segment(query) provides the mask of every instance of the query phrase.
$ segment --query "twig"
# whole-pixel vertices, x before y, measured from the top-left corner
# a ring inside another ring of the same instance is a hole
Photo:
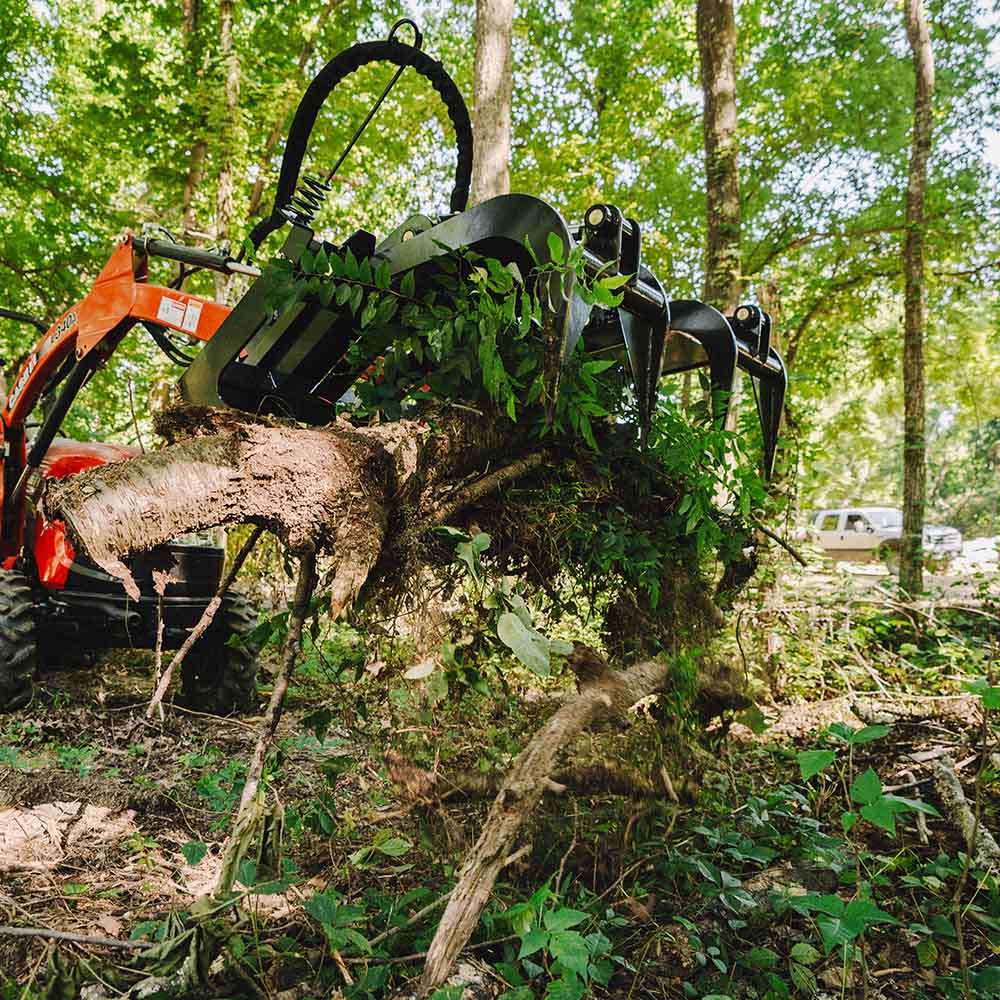
[[[230,569],[220,584],[214,596],[203,612],[199,620],[175,654],[159,681],[146,712],[146,718],[150,719],[157,710],[169,686],[175,669],[181,665],[190,650],[210,626],[222,602],[224,595],[232,585],[247,558],[265,529],[259,525],[253,531],[236,556]]]
[[[290,679],[301,652],[303,626],[309,611],[311,597],[316,585],[316,550],[311,546],[302,554],[284,648],[282,664],[274,683],[268,708],[243,788],[236,820],[224,851],[214,896],[226,896],[231,892],[241,858],[248,844],[260,813],[254,806],[265,761],[279,723]]]
[[[118,948],[132,950],[139,950],[149,947],[147,943],[135,941],[124,941],[110,938],[84,935],[73,932],[31,927],[0,926],[0,935],[25,938],[36,937],[67,941],[75,943]]]
[[[132,378],[129,378],[127,382],[129,403],[132,421],[133,426],[141,453],[145,455],[146,451],[139,429],[135,408],[134,397],[134,386]]]
[[[918,810],[915,814],[916,825],[918,836],[922,844],[926,845],[929,844],[929,837],[926,818],[924,812]],[[907,779],[909,787],[917,786],[917,791],[914,792],[914,800],[921,801],[919,789],[919,783],[915,778],[912,771],[904,771],[901,776]]]
[[[442,524],[457,512],[498,489],[507,483],[519,478],[542,464],[545,456],[539,452],[530,454],[480,478],[451,498],[439,504],[430,511],[429,518],[433,524]]]
[[[760,531],[784,549],[804,567],[808,565],[805,559],[786,541],[774,532],[768,528],[755,517],[751,515],[750,519]]]

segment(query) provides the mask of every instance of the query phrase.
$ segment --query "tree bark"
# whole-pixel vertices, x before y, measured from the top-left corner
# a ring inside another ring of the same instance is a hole
[[[222,132],[220,136],[220,160],[216,204],[215,235],[219,244],[231,244],[234,209],[235,161],[241,132],[239,110],[241,71],[239,57],[235,46],[234,31],[236,16],[236,0],[220,0],[219,53],[224,73],[223,92],[224,114]],[[214,273],[216,300],[225,303],[230,282],[229,275]]]
[[[907,35],[911,49],[915,80],[914,119],[906,203],[906,230],[903,249],[905,274],[903,365],[904,411],[903,526],[900,556],[900,588],[912,594],[923,590],[923,560],[922,541],[926,495],[925,390],[923,347],[925,331],[925,281],[924,238],[927,168],[932,139],[932,111],[934,88],[934,63],[928,25],[923,0],[904,0],[904,12]]]
[[[182,229],[185,233],[196,229],[195,199],[203,178],[205,161],[207,152],[207,142],[202,138],[197,138],[191,148],[189,164],[182,195]],[[198,25],[200,14],[200,0],[184,0],[182,10],[182,30],[186,60],[191,81],[196,79],[200,71],[200,47],[198,43]],[[197,129],[204,129],[204,122],[199,115]]]
[[[514,6],[513,0],[476,0],[476,46],[474,84],[474,153],[471,198],[471,204],[477,204],[495,196],[510,193],[509,169],[512,133],[512,41]]]
[[[703,96],[703,122],[706,186],[707,240],[703,299],[727,314],[731,314],[738,304],[742,288],[740,256],[741,219],[738,156],[736,86],[736,29],[733,0],[698,0],[696,18]]]

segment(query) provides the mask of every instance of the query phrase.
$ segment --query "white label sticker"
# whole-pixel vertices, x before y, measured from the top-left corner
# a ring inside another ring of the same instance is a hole
[[[160,301],[157,313],[157,318],[168,324],[175,326],[181,326],[185,315],[185,303],[167,296],[163,296]]]
[[[193,333],[197,331],[198,326],[202,310],[202,302],[190,301],[187,305],[181,326],[184,331]]]

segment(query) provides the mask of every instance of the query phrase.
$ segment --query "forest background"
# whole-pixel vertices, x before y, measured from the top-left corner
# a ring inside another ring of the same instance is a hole
[[[977,837],[996,817],[997,606],[994,579],[963,579],[964,594],[905,601],[894,590],[808,576],[773,548],[711,649],[680,652],[669,667],[688,684],[629,716],[632,727],[594,726],[568,756],[569,807],[543,810],[478,924],[472,951],[488,959],[494,994],[567,998],[596,994],[712,998],[832,995],[993,997],[1000,981],[999,856],[977,851]],[[309,80],[332,55],[356,41],[383,38],[397,17],[412,16],[472,104],[478,35],[474,4],[220,0],[0,3],[0,306],[54,319],[87,290],[123,228],[162,227],[183,243],[237,247],[268,207],[289,117]],[[474,584],[462,609],[476,637],[458,632],[431,664],[396,636],[315,615],[264,786],[287,806],[286,858],[260,895],[284,897],[278,918],[249,906],[252,926],[228,926],[218,996],[382,995],[418,973],[435,910],[451,890],[482,797],[492,793],[552,700],[573,700],[574,678],[533,674],[502,645],[483,596],[485,537],[470,526],[458,549]],[[788,537],[807,510],[850,503],[902,505],[904,250],[914,114],[914,64],[901,5],[865,0],[742,0],[726,36],[735,46],[740,226],[734,284],[771,310],[791,378],[775,499]],[[592,202],[614,202],[643,224],[645,258],[672,298],[707,297],[706,138],[698,11],[725,11],[728,3],[523,2],[513,17],[510,188],[542,196],[573,220]],[[148,667],[112,658],[101,669],[44,682],[28,717],[5,721],[0,741],[0,803],[33,809],[50,788],[110,810],[148,793],[126,836],[45,891],[0,887],[0,905],[16,919],[160,941],[166,966],[175,929],[199,917],[178,908],[177,884],[194,897],[199,865],[217,862],[246,774],[253,724],[170,714],[164,724],[108,722],[148,696]],[[1000,4],[977,0],[927,3],[936,74],[925,218],[928,521],[952,523],[970,537],[1000,534],[1000,131]],[[384,235],[411,212],[443,213],[454,167],[451,136],[436,95],[406,73],[336,180],[317,228],[341,240],[359,227]],[[65,423],[72,437],[153,445],[150,399],[177,376],[154,346],[139,337],[127,339]],[[1,952],[5,994],[69,995],[94,970],[33,942]],[[311,160],[329,166],[385,82],[384,66],[350,76],[317,122]],[[243,578],[260,602],[270,669],[287,629],[288,567],[272,537],[249,560]],[[556,639],[605,640],[590,616],[603,595],[591,593],[587,616],[558,618],[559,594],[534,619]],[[34,332],[0,320],[7,384]],[[976,827],[965,829],[945,807],[950,779],[974,801]],[[442,767],[462,793],[457,822],[444,805]],[[258,869],[239,867],[240,892],[254,897]],[[228,294],[197,274],[191,289]],[[938,787],[940,758],[958,762]],[[645,650],[649,635],[618,637]]]

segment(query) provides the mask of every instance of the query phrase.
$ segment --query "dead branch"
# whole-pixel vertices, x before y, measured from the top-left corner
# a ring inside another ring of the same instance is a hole
[[[235,557],[232,565],[196,624],[172,658],[166,670],[160,678],[146,712],[146,718],[150,720],[159,706],[170,684],[174,672],[183,662],[190,650],[210,626],[222,602],[223,597],[233,584],[247,558],[265,529],[259,525],[254,530]]]
[[[299,572],[285,642],[281,667],[275,681],[267,711],[243,788],[236,820],[224,852],[214,896],[226,896],[231,892],[239,864],[248,846],[261,815],[259,809],[254,808],[265,761],[279,723],[289,682],[300,654],[303,625],[309,610],[310,601],[316,582],[316,549],[307,549],[300,558]]]
[[[951,757],[945,756],[934,762],[934,784],[944,814],[959,830],[976,865],[981,867],[1000,866],[1000,848],[993,836],[977,819],[968,803],[956,772],[956,766]]]
[[[607,669],[595,680],[582,686],[579,693],[564,704],[535,735],[515,762],[492,806],[477,842],[468,855],[430,947],[420,985],[420,995],[426,995],[445,981],[454,962],[474,930],[510,847],[521,826],[537,805],[550,780],[556,754],[570,744],[589,723],[604,714],[622,714],[642,698],[666,686],[669,676],[668,667],[656,661],[645,661],[622,673]]]
[[[97,936],[90,936],[72,932],[43,928],[0,926],[0,935],[14,937],[36,937],[67,941],[75,943],[132,950],[140,950],[148,947],[148,943],[136,941],[128,941]]]

